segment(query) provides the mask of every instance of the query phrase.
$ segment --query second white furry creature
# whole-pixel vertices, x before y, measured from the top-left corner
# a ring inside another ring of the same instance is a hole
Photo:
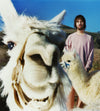
[[[67,69],[65,69],[72,83],[72,84],[81,100],[87,105],[93,107],[95,106],[95,111],[96,111],[96,106],[100,105],[100,71],[96,71],[89,73],[86,72],[84,68],[80,58],[78,54],[74,51],[70,52],[65,52],[62,58],[62,60],[66,62],[67,65],[68,63],[68,67],[65,68]]]

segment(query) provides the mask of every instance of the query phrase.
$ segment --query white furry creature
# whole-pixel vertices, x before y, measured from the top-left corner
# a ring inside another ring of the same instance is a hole
[[[63,56],[62,59],[65,63],[66,67],[65,69],[72,83],[72,85],[75,89],[78,95],[83,102],[84,103],[88,106],[86,110],[86,108],[84,109],[85,108],[81,109],[77,109],[76,111],[82,110],[89,111],[100,111],[100,79],[99,81],[100,77],[100,71],[96,71],[89,73],[86,72],[84,68],[80,58],[78,54],[75,51],[69,52],[66,51]]]
[[[67,95],[69,92],[68,84],[69,85],[67,77],[59,64],[60,55],[61,55],[66,36],[65,32],[64,32],[60,29],[60,25],[63,18],[65,14],[65,10],[63,11],[58,15],[49,21],[40,21],[35,17],[28,17],[24,15],[18,15],[11,1],[9,0],[0,0],[0,13],[4,22],[4,33],[5,31],[4,43],[8,45],[9,51],[8,49],[8,53],[10,57],[9,61],[5,67],[0,71],[0,78],[3,82],[4,89],[2,95],[8,95],[7,98],[7,104],[9,107],[10,111],[56,111],[54,110],[61,111],[66,111],[66,103],[65,103]]]

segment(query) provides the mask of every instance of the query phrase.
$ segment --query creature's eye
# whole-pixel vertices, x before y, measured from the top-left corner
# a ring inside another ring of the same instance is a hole
[[[7,45],[8,45],[8,49],[12,50],[15,45],[15,43],[11,41],[9,41]]]
[[[66,61],[70,63],[71,61],[72,60],[68,60]]]

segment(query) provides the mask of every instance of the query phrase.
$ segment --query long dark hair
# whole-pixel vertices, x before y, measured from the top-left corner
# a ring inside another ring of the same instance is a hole
[[[77,15],[75,18],[74,23],[74,27],[77,28],[76,26],[76,22],[79,18],[80,19],[84,22],[84,27],[83,27],[85,30],[86,26],[86,20],[84,16],[82,15]]]

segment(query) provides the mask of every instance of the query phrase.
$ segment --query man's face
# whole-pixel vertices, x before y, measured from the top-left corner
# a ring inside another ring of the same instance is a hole
[[[81,19],[77,19],[76,22],[76,28],[79,30],[84,30],[84,23]]]

